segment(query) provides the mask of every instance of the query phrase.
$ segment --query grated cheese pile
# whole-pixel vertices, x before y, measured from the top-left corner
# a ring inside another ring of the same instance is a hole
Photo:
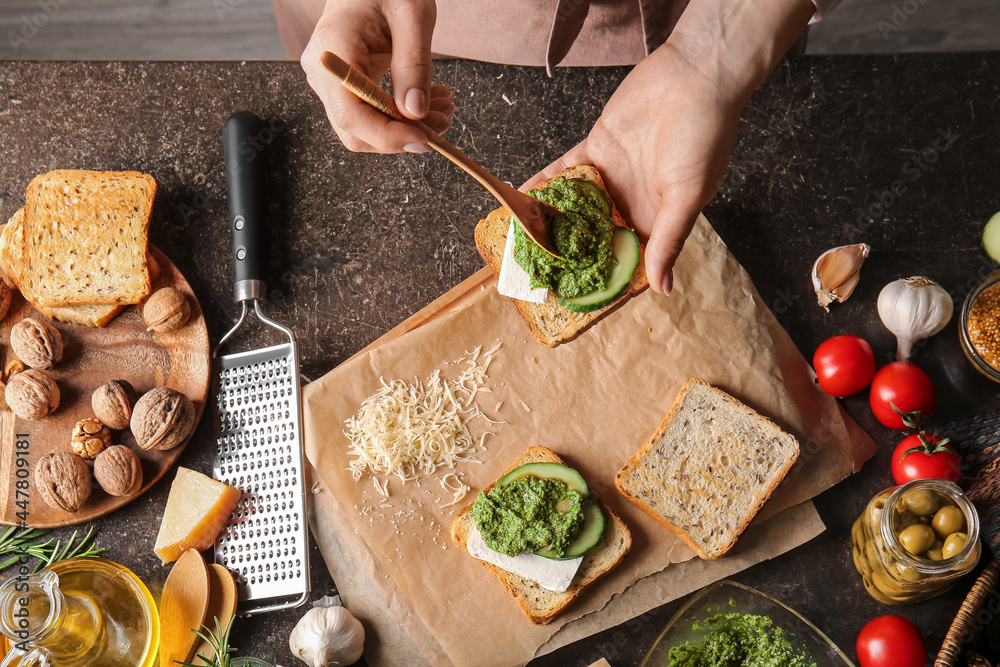
[[[381,389],[364,401],[356,414],[347,420],[345,433],[350,440],[349,454],[355,457],[349,464],[354,479],[359,481],[365,473],[394,475],[404,483],[417,479],[420,474],[431,475],[444,466],[453,470],[458,462],[481,462],[472,455],[477,451],[466,423],[480,416],[491,423],[503,423],[488,418],[481,410],[476,402],[477,393],[491,391],[484,386],[493,354],[501,347],[499,343],[483,355],[481,345],[463,358],[466,367],[455,380],[443,379],[438,368],[423,382],[409,383],[399,379],[387,381],[380,377]],[[451,504],[458,503],[469,489],[454,472],[447,472],[439,481],[442,487],[453,495]],[[388,481],[381,484],[373,479],[376,489],[382,497],[388,497]]]

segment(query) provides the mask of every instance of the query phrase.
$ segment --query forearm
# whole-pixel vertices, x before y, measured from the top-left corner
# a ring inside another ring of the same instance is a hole
[[[760,85],[802,33],[815,13],[817,7],[809,0],[691,0],[667,42],[660,48],[673,50],[703,76],[715,84],[726,101],[741,109],[755,89]]]

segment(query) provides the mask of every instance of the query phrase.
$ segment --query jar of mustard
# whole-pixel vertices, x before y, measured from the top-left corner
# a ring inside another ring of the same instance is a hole
[[[886,604],[900,604],[928,599],[945,591],[959,578],[974,568],[980,559],[979,520],[975,508],[956,484],[946,480],[924,478],[878,493],[869,503],[852,528],[853,559],[868,592],[877,600]]]

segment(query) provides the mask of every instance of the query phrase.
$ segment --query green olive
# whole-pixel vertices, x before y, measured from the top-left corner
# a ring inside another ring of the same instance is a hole
[[[966,544],[968,540],[968,536],[964,533],[960,532],[956,532],[948,536],[945,540],[942,549],[942,554],[945,559],[951,558],[959,554]]]
[[[923,575],[909,567],[899,564],[895,566],[896,573],[899,578],[905,581],[914,582],[920,581],[923,577]]]
[[[939,538],[943,539],[954,533],[964,531],[965,527],[965,520],[964,513],[959,508],[952,506],[943,506],[934,515],[931,525]]]
[[[939,561],[944,559],[942,552],[944,541],[941,539],[937,539],[932,546],[928,549],[924,555],[925,558],[929,560]]]
[[[926,489],[912,489],[902,496],[901,502],[908,511],[919,517],[930,516],[934,514],[940,506],[940,502],[936,493]]]
[[[896,531],[899,532],[911,526],[919,523],[918,517],[907,511],[899,515],[897,522]]]
[[[920,524],[915,524],[905,529],[898,534],[898,539],[903,548],[910,553],[914,555],[919,555],[927,550],[934,544],[935,538],[933,530],[928,526]]]

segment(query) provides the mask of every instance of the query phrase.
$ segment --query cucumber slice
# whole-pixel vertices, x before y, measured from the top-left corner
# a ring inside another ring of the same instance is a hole
[[[538,462],[523,465],[513,470],[498,480],[496,486],[501,487],[505,486],[518,478],[528,475],[532,475],[544,479],[554,479],[564,482],[569,490],[575,490],[585,496],[589,494],[587,485],[583,478],[576,470],[554,462]]]
[[[613,269],[606,288],[583,296],[570,298],[557,297],[560,305],[574,312],[584,313],[599,309],[613,302],[629,284],[640,260],[640,245],[637,236],[630,230],[624,227],[618,226],[614,229],[613,241],[616,260],[616,264]]]
[[[594,182],[582,179],[572,179],[572,182],[577,184],[582,188],[590,191],[597,195],[602,211],[606,216],[611,217],[612,211],[611,200],[605,191]]]
[[[982,232],[981,238],[983,247],[991,259],[1000,264],[1000,213],[995,213],[987,223]]]
[[[534,552],[537,555],[552,559],[570,559],[580,557],[601,543],[605,534],[607,523],[607,518],[600,504],[593,500],[589,500],[583,506],[584,522],[576,538],[568,545],[564,555],[560,558],[554,556],[544,548]]]

